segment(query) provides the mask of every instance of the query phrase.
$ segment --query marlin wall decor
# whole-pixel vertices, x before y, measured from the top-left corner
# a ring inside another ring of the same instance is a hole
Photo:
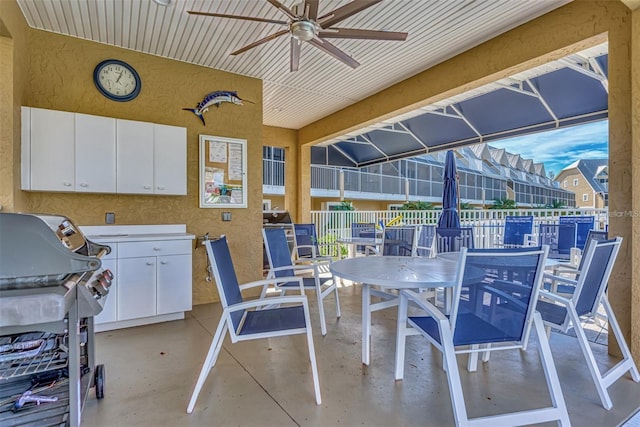
[[[205,119],[204,121],[203,113],[207,112],[210,106],[214,105],[218,108],[222,102],[226,102],[238,105],[244,105],[243,102],[253,103],[254,102],[241,99],[235,91],[215,91],[206,95],[202,101],[197,104],[196,108],[183,108],[183,110],[190,111],[196,115],[206,127]]]

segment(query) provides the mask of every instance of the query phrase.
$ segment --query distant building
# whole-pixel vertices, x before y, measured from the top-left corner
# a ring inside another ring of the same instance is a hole
[[[440,151],[421,156],[358,168],[329,166],[312,159],[323,159],[327,156],[312,156],[311,175],[311,196],[312,210],[327,210],[340,204],[340,183],[345,201],[350,200],[358,210],[377,210],[398,209],[406,201],[420,201],[439,205],[442,200],[443,173],[446,151]],[[455,149],[459,189],[460,202],[476,207],[488,207],[497,199],[514,199],[519,207],[541,207],[558,204],[568,207],[575,207],[575,192],[559,187],[558,182],[546,176],[544,165],[509,152],[504,149],[495,149],[484,143]],[[268,209],[285,206],[284,174],[285,166],[284,149],[275,147],[263,147],[263,184],[264,206]]]
[[[608,159],[589,159],[587,160],[579,160],[564,168],[558,175],[556,179],[562,189],[574,192],[575,194],[576,207],[584,207],[599,208],[608,207]]]

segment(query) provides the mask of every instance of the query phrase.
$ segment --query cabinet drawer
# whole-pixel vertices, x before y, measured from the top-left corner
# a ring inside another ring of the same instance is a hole
[[[169,241],[155,241],[118,243],[118,259],[150,256],[156,256],[178,254],[190,254],[192,242],[191,240],[171,240]]]

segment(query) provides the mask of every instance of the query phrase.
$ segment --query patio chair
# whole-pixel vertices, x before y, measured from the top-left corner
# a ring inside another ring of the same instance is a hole
[[[336,318],[341,317],[337,283],[333,275],[328,277],[320,275],[320,268],[328,266],[329,261],[317,261],[310,264],[293,264],[284,229],[263,229],[263,238],[269,264],[268,279],[278,278],[275,289],[283,295],[290,290],[296,290],[298,286],[297,281],[283,280],[295,275],[295,272],[312,272],[312,277],[302,277],[304,289],[315,289],[319,311],[322,336],[327,334],[323,300],[331,293],[334,292],[336,304]],[[262,297],[266,295],[268,289],[265,285],[262,291]]]
[[[384,229],[382,245],[382,256],[414,256],[417,242],[417,230],[415,226],[388,226]],[[368,255],[373,254],[380,255],[379,251],[373,247],[367,247],[365,253]]]
[[[376,235],[376,223],[351,223],[351,236],[355,238],[368,238],[375,239]],[[367,246],[363,245],[357,245],[355,251],[356,254],[365,254],[367,250]]]
[[[557,265],[553,269],[553,275],[563,275],[575,279],[583,268],[584,267],[585,255],[593,241],[608,240],[608,232],[604,231],[599,231],[589,230],[589,231],[585,245],[584,250],[581,255],[580,260],[577,265],[570,263]],[[573,293],[575,288],[572,286],[560,285],[565,290],[561,290],[560,293]],[[557,290],[553,288],[551,289],[554,293]]]
[[[549,245],[549,258],[569,260],[572,248],[576,247],[576,223],[568,223],[566,224],[540,224],[537,245]]]
[[[420,225],[419,229],[415,255],[425,257],[431,257],[435,254],[436,230],[436,225]]]
[[[560,216],[559,220],[559,224],[576,224],[576,243],[577,244],[573,245],[581,250],[585,250],[584,249],[588,234],[588,232],[594,228],[595,220],[595,216]]]
[[[315,224],[303,224],[293,223],[294,235],[294,246],[292,253],[294,261],[315,260],[323,260],[332,261],[340,258],[340,246],[335,243],[326,243],[320,244],[317,236]]]
[[[575,286],[575,290],[570,297],[543,290],[539,293],[541,298],[538,302],[537,307],[548,330],[553,329],[563,332],[573,328],[576,334],[577,339],[603,406],[607,410],[611,409],[613,405],[607,389],[628,371],[635,382],[640,382],[640,376],[624,337],[607,297],[607,284],[621,244],[622,238],[618,237],[612,240],[592,241],[584,257],[583,268],[577,280],[572,280],[564,277],[556,276],[554,280]],[[602,374],[597,364],[584,330],[583,322],[596,318],[600,303],[604,308],[608,319],[609,327],[613,332],[623,357],[622,360]]]
[[[532,234],[534,218],[533,216],[512,216],[510,215],[505,217],[505,222],[503,230],[502,242],[496,242],[497,246],[510,247],[520,247],[525,245],[525,237]]]
[[[472,249],[474,248],[473,227],[447,228],[439,227],[436,228],[437,248],[437,253],[455,252],[459,252],[463,247]]]
[[[402,379],[404,374],[406,337],[412,335],[421,335],[443,353],[443,367],[446,372],[456,425],[508,426],[530,424],[558,420],[563,425],[570,425],[566,406],[541,317],[535,310],[548,248],[532,248],[483,249],[475,250],[461,248],[452,308],[449,317],[429,302],[423,294],[408,290],[401,290],[398,313],[395,370],[396,381]],[[532,327],[535,327],[539,355],[545,375],[552,405],[548,407],[470,419],[467,412],[456,354],[469,354],[468,370],[476,371],[478,353],[483,353],[483,361],[487,361],[489,351],[526,350]],[[410,304],[412,315],[408,314]]]
[[[274,280],[263,280],[239,286],[226,238],[222,236],[219,240],[209,240],[204,242],[210,262],[223,309],[222,314],[187,408],[187,413],[192,413],[200,392],[205,381],[216,362],[223,344],[223,340],[228,332],[232,344],[240,341],[300,334],[306,334],[315,394],[316,404],[321,405],[321,395],[307,298],[304,294],[302,278],[290,277],[290,281],[296,284],[300,295],[282,296],[247,300],[243,298],[241,291],[253,287],[267,285]],[[281,304],[280,308],[264,308],[268,304]]]

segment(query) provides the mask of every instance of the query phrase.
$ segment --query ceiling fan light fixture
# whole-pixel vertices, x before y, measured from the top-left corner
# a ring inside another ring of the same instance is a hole
[[[172,0],[151,0],[155,3],[160,6],[165,7],[170,6],[172,2]]]
[[[308,41],[314,38],[317,34],[316,27],[314,23],[305,20],[301,20],[292,23],[290,28],[292,36],[297,39],[301,41]]]

